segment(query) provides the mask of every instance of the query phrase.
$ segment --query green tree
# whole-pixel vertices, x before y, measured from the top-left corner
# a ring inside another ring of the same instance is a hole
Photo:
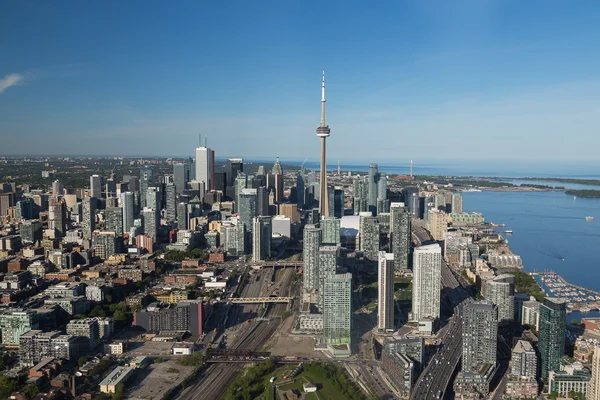
[[[112,400],[120,400],[124,398],[124,387],[123,383],[119,383],[115,388],[115,392],[112,397]]]
[[[118,310],[113,314],[113,318],[115,322],[118,322],[127,320],[129,317],[128,313],[124,311],[120,310]]]
[[[16,381],[12,379],[2,375],[0,375],[0,397],[1,399],[5,399],[9,397],[11,393],[15,391],[17,387]]]
[[[102,306],[98,305],[94,307],[94,309],[90,312],[89,316],[92,317],[102,317],[102,318],[106,317],[106,312]]]
[[[23,390],[27,398],[31,398],[38,394],[40,391],[37,385],[33,383],[26,385]]]

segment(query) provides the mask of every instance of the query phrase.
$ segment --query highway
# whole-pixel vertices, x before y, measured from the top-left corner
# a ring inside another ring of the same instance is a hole
[[[228,342],[227,349],[254,351],[260,350],[281,324],[281,315],[287,308],[288,304],[268,304],[263,315],[258,315],[263,304],[249,304],[245,305],[233,305],[230,312],[225,325],[218,332],[216,339],[226,333]],[[177,398],[181,400],[218,400],[243,368],[243,363],[214,363],[207,367],[203,374],[190,386],[183,390]],[[280,280],[277,280],[278,270],[274,272],[272,268],[265,268],[250,276],[250,280],[242,290],[242,297],[258,297],[266,286],[265,279],[270,282],[274,281],[282,295],[287,295],[295,270],[294,268],[285,268]]]
[[[458,366],[462,353],[462,310],[465,305],[472,301],[471,294],[469,290],[459,283],[456,277],[445,262],[443,262],[441,273],[442,284],[450,302],[454,309],[454,315],[450,320],[443,334],[442,343],[438,352],[434,355],[425,369],[420,375],[411,393],[411,399],[418,400],[443,398],[450,380]]]

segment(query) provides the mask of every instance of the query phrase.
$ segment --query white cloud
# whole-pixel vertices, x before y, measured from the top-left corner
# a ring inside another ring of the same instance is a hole
[[[8,74],[3,77],[0,81],[0,94],[4,92],[9,87],[21,84],[24,80],[24,76],[20,74],[14,73],[10,74]]]

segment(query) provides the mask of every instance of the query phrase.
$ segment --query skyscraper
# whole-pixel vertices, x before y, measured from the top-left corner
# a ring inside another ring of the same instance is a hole
[[[252,219],[256,216],[257,194],[257,189],[242,189],[242,190],[239,196],[239,206],[238,210],[239,216],[240,231],[237,232],[241,235],[240,240],[246,252],[251,251],[252,225]]]
[[[83,238],[86,240],[91,240],[92,236],[92,233],[95,229],[97,201],[95,197],[85,197],[82,201],[82,220],[81,224],[83,233]]]
[[[537,355],[531,343],[525,340],[518,340],[512,351],[511,360],[511,375],[515,377],[528,377],[537,378]]]
[[[243,159],[239,158],[232,158],[228,160],[226,172],[227,186],[233,186],[237,177],[238,172],[244,172],[243,163]]]
[[[298,172],[296,180],[297,196],[297,205],[298,209],[303,209],[305,205],[305,196],[304,167],[301,167],[300,171]]]
[[[151,165],[145,164],[140,167],[140,208],[144,209],[143,208],[147,206],[147,199],[146,197],[147,189],[154,184],[153,175],[153,169]],[[130,190],[134,190],[130,188]]]
[[[509,323],[514,320],[515,280],[514,275],[506,274],[502,274],[486,282],[485,287],[485,297],[498,307],[498,321],[501,323]]]
[[[90,178],[90,197],[101,198],[102,198],[103,179],[102,176],[96,175],[92,175]]]
[[[269,194],[267,188],[264,186],[262,186],[257,189],[257,215],[262,216],[269,216]]]
[[[123,233],[129,233],[133,226],[133,222],[135,218],[134,213],[135,215],[134,200],[134,193],[130,191],[121,193],[120,198],[120,205],[123,210]]]
[[[380,226],[376,217],[372,216],[370,212],[365,212],[360,214],[359,227],[360,251],[363,252],[366,259],[373,262],[377,262],[380,248]]]
[[[352,274],[348,273],[344,274],[337,274],[324,280],[324,300],[323,323],[325,342],[331,344],[342,344],[351,342],[352,293]]]
[[[596,345],[594,348],[592,363],[591,378],[589,382],[587,393],[587,400],[600,400],[600,347]]]
[[[408,208],[404,206],[404,203],[391,203],[390,208],[391,219],[390,226],[391,235],[390,242],[391,249],[394,255],[394,265],[397,270],[409,268],[409,259],[411,244],[411,217]]]
[[[325,106],[326,102],[325,97],[325,88],[324,71],[323,69],[322,86],[322,98],[321,102],[322,108],[320,125],[317,129],[317,135],[320,139],[320,144],[321,148],[320,153],[320,182],[319,211],[322,217],[326,217],[329,216],[329,206],[328,201],[329,197],[327,191],[327,175],[326,152],[326,138],[330,136],[330,127],[326,124],[325,111]]]
[[[158,222],[156,217],[156,213],[154,209],[146,207],[142,212],[142,216],[144,231],[148,236],[156,241],[157,234]]]
[[[144,195],[146,199],[146,207],[154,210],[156,215],[156,220],[158,224],[160,220],[161,202],[161,192],[159,187],[148,187]]]
[[[336,275],[339,256],[339,248],[335,246],[322,246],[319,248],[318,259],[318,269],[319,291],[319,299],[318,303],[321,310],[323,309],[325,289],[324,288],[324,282],[329,278]]]
[[[123,236],[123,208],[119,207],[106,207],[105,212],[105,230],[109,232],[114,232],[118,236]]]
[[[168,183],[165,188],[166,202],[166,219],[167,223],[175,223],[177,220],[177,200],[176,185],[172,183]]]
[[[201,146],[195,149],[195,163],[196,173],[195,180],[204,184],[204,190],[207,191],[210,189],[210,148],[203,146]]]
[[[187,186],[187,182],[190,180],[189,175],[190,170],[188,165],[184,163],[177,163],[173,165],[173,176],[174,182],[176,189],[176,193],[179,195],[183,193]]]
[[[375,216],[377,211],[378,186],[379,176],[378,168],[378,164],[370,164],[369,168],[368,181],[368,211],[371,211]]]
[[[66,207],[64,200],[56,198],[52,198],[49,200],[48,213],[48,228],[53,231],[56,238],[63,238],[66,233],[67,222]]]
[[[480,372],[482,365],[490,365],[495,366],[496,362],[497,340],[498,323],[497,314],[497,307],[489,302],[481,301],[467,304],[464,308],[463,313],[463,328],[462,333],[463,343],[462,372]]]
[[[271,250],[272,224],[271,217],[267,216],[259,216],[253,218],[253,262],[263,261],[269,258]]]
[[[393,253],[388,253],[379,251],[378,278],[378,330],[386,332],[393,332],[395,327],[394,322],[394,257]]]
[[[413,291],[412,312],[414,321],[419,321],[426,318],[438,319],[440,315],[441,266],[442,259],[441,254],[441,247],[437,244],[432,244],[415,248],[413,255]]]
[[[545,297],[540,307],[539,330],[539,337],[538,348],[540,353],[541,365],[541,376],[544,380],[550,371],[560,371],[560,361],[565,352],[566,318],[566,301],[558,298]]]
[[[303,278],[303,289],[307,291],[312,290],[318,290],[319,286],[319,279],[318,281],[319,274],[318,270],[319,254],[319,249],[321,242],[322,230],[312,225],[306,225],[303,232],[303,257],[304,261]]]
[[[187,230],[189,226],[189,217],[188,206],[185,202],[180,202],[177,206],[177,225],[179,230]]]
[[[453,193],[451,199],[451,212],[454,213],[458,214],[463,213],[463,199],[461,194],[459,193]]]
[[[332,217],[326,217],[321,219],[320,226],[322,230],[322,238],[321,243],[325,246],[337,246],[341,244],[340,237],[340,219]]]

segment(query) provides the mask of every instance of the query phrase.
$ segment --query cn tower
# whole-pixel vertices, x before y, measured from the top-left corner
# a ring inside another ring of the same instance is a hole
[[[323,71],[322,80],[321,119],[320,123],[316,131],[317,135],[320,139],[320,188],[319,209],[321,217],[329,217],[329,201],[327,183],[326,147],[326,138],[330,135],[330,131],[329,127],[326,123],[325,114],[325,107],[326,103],[325,96],[325,88],[324,69]]]

